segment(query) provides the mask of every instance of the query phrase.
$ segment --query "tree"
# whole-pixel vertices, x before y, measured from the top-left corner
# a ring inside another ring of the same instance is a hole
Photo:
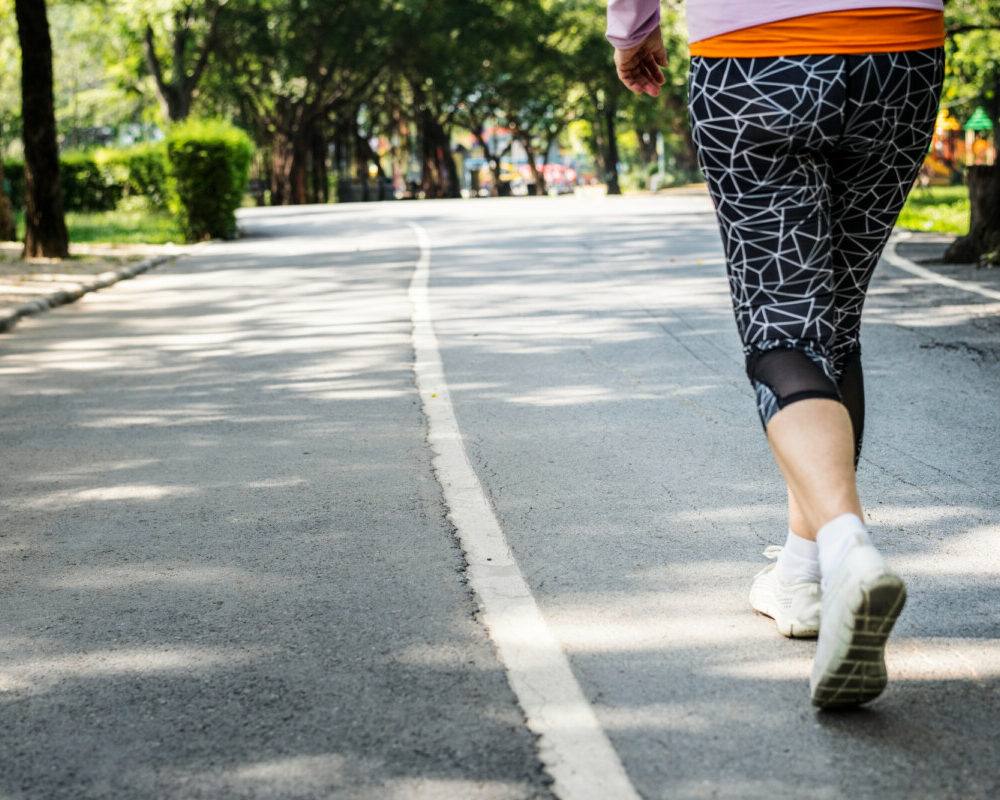
[[[23,138],[25,155],[26,227],[24,257],[68,257],[68,235],[65,223],[53,98],[52,53],[45,0],[14,0],[22,62],[22,98]]]
[[[967,180],[970,198],[970,225],[968,234],[955,240],[946,251],[943,258],[944,263],[971,263],[982,262],[995,264],[1000,263],[1000,167],[979,165],[967,168]]]
[[[393,30],[394,60],[400,78],[406,86],[411,105],[410,115],[415,124],[419,160],[421,165],[421,189],[424,197],[459,197],[460,181],[451,149],[451,132],[460,115],[473,125],[484,124],[494,106],[491,85],[492,63],[499,49],[510,44],[506,34],[505,13],[520,4],[519,0],[401,0],[397,4]]]
[[[946,22],[948,58],[943,100],[946,105],[967,117],[976,105],[983,105],[996,125],[1000,116],[1000,0],[953,0],[946,5]],[[967,235],[956,240],[945,253],[944,260],[951,263],[1000,262],[1000,166],[974,166],[967,171],[970,205],[970,229]]]
[[[234,105],[271,165],[271,195],[273,204],[296,204],[325,199],[330,118],[347,119],[377,88],[389,58],[382,29],[387,9],[380,0],[345,0],[332,7],[300,0],[249,0],[233,8],[227,17],[220,69],[212,89],[217,99]]]
[[[192,103],[217,43],[221,13],[228,0],[187,0],[180,3],[170,2],[171,8],[165,9],[155,16],[145,11],[141,12],[143,50],[148,69],[154,80],[163,115],[166,121],[181,121],[188,117],[192,108]],[[163,38],[167,40],[169,59],[162,53],[160,42]],[[148,5],[142,2],[140,8]]]

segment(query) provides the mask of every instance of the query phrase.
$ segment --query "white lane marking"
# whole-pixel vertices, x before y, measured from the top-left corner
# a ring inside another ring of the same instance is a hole
[[[897,235],[893,236],[883,254],[883,258],[892,265],[909,273],[935,283],[945,286],[980,295],[995,300],[1000,300],[1000,292],[940,275],[901,256],[896,251],[896,244],[908,237]]]
[[[410,221],[419,243],[421,253],[408,290],[411,303],[417,386],[427,418],[435,472],[467,559],[469,580],[483,610],[483,621],[495,644],[531,730],[539,736],[539,756],[554,781],[553,792],[564,800],[640,800],[574,675],[564,653],[541,614],[467,456],[450,397],[431,316],[428,295],[431,246],[425,228]]]

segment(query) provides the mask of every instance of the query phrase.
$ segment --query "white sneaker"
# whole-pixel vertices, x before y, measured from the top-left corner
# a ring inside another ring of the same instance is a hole
[[[810,681],[812,704],[821,708],[835,708],[859,705],[877,697],[885,688],[887,681],[884,652],[888,636],[906,600],[905,585],[900,577],[889,570],[883,557],[872,545],[859,543],[848,550],[841,564],[827,581],[822,600],[822,622],[815,660]]]
[[[752,583],[749,597],[751,606],[754,611],[774,619],[781,634],[787,637],[800,638],[815,638],[819,631],[821,599],[820,581],[805,581],[786,584],[779,575],[776,562],[768,565],[757,574]],[[763,553],[767,557],[775,560],[783,549],[779,546],[770,546]]]

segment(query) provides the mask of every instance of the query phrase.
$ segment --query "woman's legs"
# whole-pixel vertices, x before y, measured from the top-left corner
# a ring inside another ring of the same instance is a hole
[[[852,481],[860,458],[863,440],[865,407],[863,374],[860,353],[856,350],[850,352],[844,360],[838,385],[840,400],[848,414],[854,455],[851,475]],[[788,475],[782,467],[788,486],[788,514],[789,530],[805,540],[814,541],[820,526],[809,520],[816,514],[807,515],[803,504],[799,502],[791,488],[792,481],[788,480]],[[767,433],[780,468],[783,459],[777,454],[777,449],[786,450],[785,446],[775,441],[776,437],[783,442],[789,435],[792,424],[780,423],[777,429],[772,425],[768,427]],[[845,433],[841,430],[831,434],[842,440]],[[776,418],[788,419],[783,412],[772,417],[772,423]],[[851,512],[863,517],[858,506]],[[854,504],[845,502],[842,507]],[[846,481],[846,474],[839,480]],[[855,487],[853,495],[858,495]]]
[[[859,56],[813,56],[754,59],[692,59],[690,117],[702,167],[715,203],[726,252],[734,308],[762,421],[776,459],[788,483],[790,528],[802,539],[816,539],[824,586],[822,625],[811,682],[813,703],[822,707],[859,704],[878,696],[885,684],[884,645],[906,594],[901,580],[888,570],[866,532],[854,478],[861,443],[864,407],[858,329],[868,281],[925,151],[936,111],[941,72],[941,52],[914,52]],[[750,600],[761,583],[791,599],[794,588],[769,579],[766,569],[755,580]]]
[[[842,403],[825,399],[809,399],[786,406],[772,417],[767,428],[767,436],[777,463],[787,483],[790,499],[790,529],[803,538],[814,540],[819,529],[828,522],[844,514],[862,515],[855,479],[854,458],[854,438],[850,417]]]

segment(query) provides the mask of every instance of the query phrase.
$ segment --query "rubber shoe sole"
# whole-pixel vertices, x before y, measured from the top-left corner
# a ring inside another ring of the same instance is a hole
[[[811,678],[811,698],[813,705],[823,709],[832,709],[852,707],[871,701],[882,693],[888,683],[884,655],[886,643],[906,600],[906,588],[901,578],[888,570],[882,557],[871,546],[860,546],[848,553],[842,568],[849,574],[824,598],[817,655]]]

